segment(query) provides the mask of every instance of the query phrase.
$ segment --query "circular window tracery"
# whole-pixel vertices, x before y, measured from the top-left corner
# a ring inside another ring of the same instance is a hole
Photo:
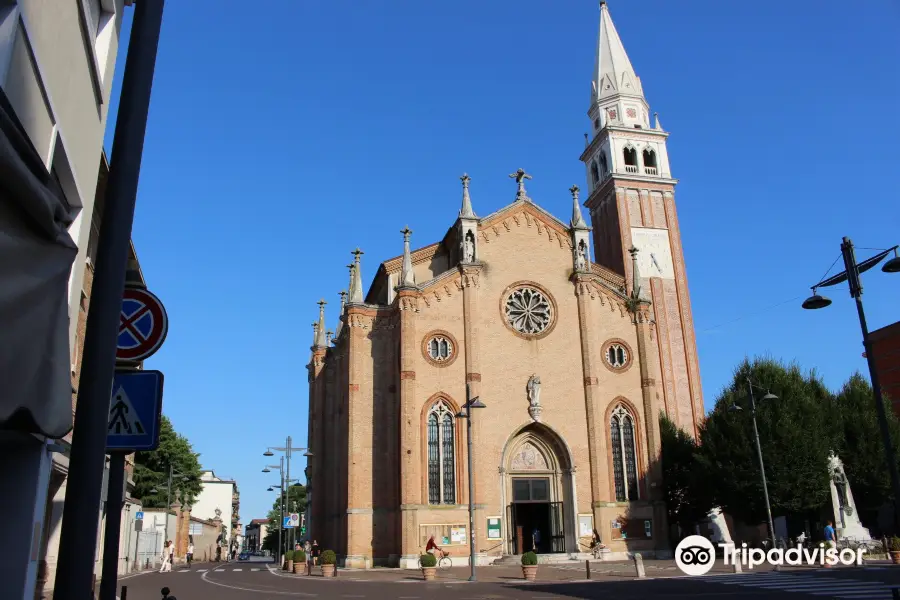
[[[519,333],[528,336],[535,336],[544,333],[552,324],[554,316],[553,304],[547,296],[540,290],[531,286],[521,286],[513,290],[506,298],[504,310],[506,321],[510,327]]]
[[[425,358],[432,364],[436,366],[447,366],[455,361],[458,351],[458,345],[456,339],[448,332],[437,330],[428,333],[424,338],[422,344],[422,351]]]
[[[603,346],[601,352],[603,361],[607,368],[615,372],[620,372],[626,370],[631,366],[633,357],[631,349],[627,343],[623,340],[617,339],[608,340]]]

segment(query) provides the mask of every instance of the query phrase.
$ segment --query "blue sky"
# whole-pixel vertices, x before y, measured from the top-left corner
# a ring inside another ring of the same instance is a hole
[[[167,305],[171,326],[165,346],[146,365],[166,373],[165,412],[193,444],[204,466],[239,481],[242,522],[264,516],[275,497],[264,489],[277,478],[262,473],[266,446],[306,441],[307,365],[318,299],[324,296],[331,328],[354,246],[363,248],[363,276],[368,286],[379,262],[402,253],[402,226],[409,224],[416,247],[438,240],[455,219],[460,197],[459,174],[469,172],[475,211],[484,216],[512,201],[515,186],[506,175],[521,166],[534,175],[528,190],[537,203],[564,219],[570,214],[569,186],[586,182],[581,162],[599,12],[596,1],[458,0],[451,2],[266,0],[264,12],[248,12],[244,2],[201,3],[168,1],[165,11],[133,235],[149,286]],[[835,304],[825,311],[805,312],[798,305],[839,254],[840,237],[848,235],[861,247],[884,248],[900,242],[900,205],[896,184],[900,94],[895,40],[900,10],[891,0],[799,0],[767,4],[713,0],[610,0],[610,11],[651,105],[670,134],[669,148],[695,320],[707,407],[745,355],[767,354],[816,368],[832,388],[865,365],[856,313],[845,287],[828,290]],[[872,329],[898,321],[900,278],[875,270],[864,276],[866,308]],[[114,99],[106,140],[111,145],[117,104]],[[116,99],[126,53],[120,53],[115,82]],[[133,8],[128,10],[122,36],[127,38]]]

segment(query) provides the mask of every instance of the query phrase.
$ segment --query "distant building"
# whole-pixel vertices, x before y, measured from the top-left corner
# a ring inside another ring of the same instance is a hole
[[[236,482],[232,480],[220,479],[211,469],[201,472],[201,490],[192,507],[192,516],[202,519],[211,520],[217,517],[221,518],[226,527],[226,539],[229,543],[241,535],[239,512],[239,490]]]
[[[900,321],[869,333],[876,370],[884,395],[889,398],[895,414],[900,415]]]
[[[246,549],[250,552],[257,552],[261,550],[263,542],[268,532],[268,519],[253,519],[246,528],[245,536],[246,538]]]

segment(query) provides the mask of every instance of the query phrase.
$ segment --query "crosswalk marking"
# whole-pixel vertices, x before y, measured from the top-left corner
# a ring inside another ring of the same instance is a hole
[[[891,589],[882,582],[833,577],[796,574],[772,573],[763,573],[753,574],[749,573],[740,575],[716,575],[694,578],[726,585],[736,585],[764,590],[777,590],[814,596],[825,596],[837,598],[865,600],[890,600],[892,596]]]
[[[252,572],[256,572],[261,570],[258,568],[252,568],[250,569]]]

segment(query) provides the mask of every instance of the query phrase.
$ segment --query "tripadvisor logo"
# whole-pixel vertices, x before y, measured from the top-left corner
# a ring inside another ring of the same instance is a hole
[[[739,563],[751,570],[755,567],[765,564],[776,566],[824,565],[833,566],[838,564],[858,566],[862,564],[865,548],[854,550],[845,548],[840,551],[821,542],[817,548],[805,548],[800,544],[792,548],[774,548],[767,551],[757,548],[748,548],[747,544],[742,544],[740,549],[731,543],[719,543],[718,547],[723,550],[723,565],[731,565]],[[710,540],[697,534],[685,538],[676,546],[675,558],[676,564],[685,575],[695,576],[704,575],[711,570],[715,562],[715,548]]]

